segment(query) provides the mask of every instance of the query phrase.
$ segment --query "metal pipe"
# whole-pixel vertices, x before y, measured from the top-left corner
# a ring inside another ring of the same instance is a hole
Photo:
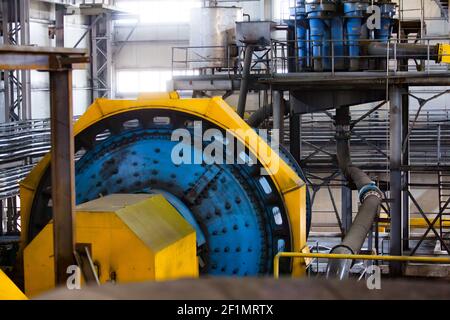
[[[350,154],[350,120],[349,107],[342,107],[336,110],[336,122],[337,158],[338,164],[342,172],[349,182],[353,182],[359,191],[361,204],[352,226],[348,231],[342,242],[331,250],[331,253],[340,254],[347,254],[351,255],[359,252],[364,243],[365,239],[371,228],[372,224],[379,212],[381,201],[381,193],[369,176],[358,168],[352,165]],[[327,277],[336,277],[342,280],[348,277],[352,262],[350,259],[342,260],[332,260],[328,265],[327,272]]]
[[[450,258],[440,257],[431,257],[409,256],[371,255],[349,254],[337,254],[315,253],[286,252],[279,252],[274,258],[274,278],[277,279],[279,278],[279,262],[280,258],[308,258],[340,260],[346,259],[349,260],[358,260],[379,261],[402,262],[429,263],[433,263],[450,264]]]
[[[250,73],[251,69],[252,56],[255,48],[251,45],[247,45],[245,48],[244,59],[244,63],[242,76],[240,89],[240,93],[238,103],[237,112],[240,117],[243,118],[245,113],[246,103],[248,91]]]
[[[249,126],[254,128],[259,127],[260,124],[267,119],[273,115],[273,105],[271,104],[267,104],[262,107],[256,111],[247,119],[247,123]],[[282,102],[284,105],[283,111],[285,116],[289,114],[290,112],[290,104],[288,101],[284,100]]]
[[[389,53],[389,57],[405,58],[412,59],[427,59],[429,49],[429,58],[438,62],[439,58],[439,45],[423,45],[403,43],[390,44],[386,43],[372,42],[367,45],[368,53],[371,56],[386,57]]]

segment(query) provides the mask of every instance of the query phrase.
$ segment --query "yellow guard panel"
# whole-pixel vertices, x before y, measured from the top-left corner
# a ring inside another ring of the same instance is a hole
[[[8,277],[0,268],[0,300],[27,300],[27,298],[22,292]]]
[[[190,225],[167,201],[162,195],[122,194],[120,195],[111,195],[79,205],[76,210],[76,233],[77,243],[90,244],[92,260],[97,267],[100,284],[115,280],[119,283],[148,281],[198,277],[198,266],[196,254],[196,240],[195,231]],[[25,291],[30,297],[50,289],[54,288],[53,233],[53,225],[51,221],[24,250]]]

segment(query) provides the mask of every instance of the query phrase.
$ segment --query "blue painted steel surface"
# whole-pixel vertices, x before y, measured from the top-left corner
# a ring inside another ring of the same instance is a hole
[[[280,229],[281,209],[273,200],[275,189],[266,179],[264,183],[250,174],[249,165],[220,165],[186,164],[175,165],[171,160],[171,153],[178,141],[171,141],[171,129],[137,129],[110,136],[80,158],[76,165],[76,202],[81,203],[112,193],[122,193],[145,192],[163,190],[176,204],[179,200],[184,207],[179,211],[189,221],[189,214],[197,221],[193,225],[199,235],[203,236],[207,242],[199,241],[200,251],[206,252],[207,268],[204,272],[216,275],[256,275],[266,272],[271,264],[270,258],[284,240],[274,234]]]
[[[368,16],[367,8],[373,3],[367,0],[297,0],[291,15],[295,17],[298,54],[301,71],[313,65],[315,71],[328,71],[332,69],[332,54],[335,58],[334,63],[334,69],[355,71],[360,69],[362,65],[367,65],[367,61],[362,62],[362,40],[370,38],[366,23]],[[385,42],[391,37],[397,5],[389,0],[377,0],[373,4],[379,6],[381,13],[381,28],[374,31],[371,39]]]
[[[361,2],[344,2],[344,14],[346,18],[346,32],[349,56],[352,57],[357,57],[361,55],[360,52],[361,29],[364,21],[369,3]]]
[[[309,44],[307,43],[308,37],[309,24],[306,18],[305,4],[305,0],[297,0],[295,9],[296,23],[295,29],[296,29],[297,42],[299,62],[299,66],[302,71],[307,65],[308,51]]]
[[[331,69],[331,57],[332,53],[331,50],[332,30],[331,32],[332,25],[332,21],[336,9],[335,2],[330,0],[325,1],[312,1],[306,3],[306,7],[307,19],[309,20],[310,30],[310,38],[312,45],[312,54],[314,66],[314,70],[319,71],[327,70]]]
[[[390,38],[394,21],[393,19],[396,12],[396,5],[393,3],[385,3],[381,4],[380,2],[381,14],[381,28],[377,30],[375,30],[375,38],[378,40],[382,40],[382,42],[386,42]]]

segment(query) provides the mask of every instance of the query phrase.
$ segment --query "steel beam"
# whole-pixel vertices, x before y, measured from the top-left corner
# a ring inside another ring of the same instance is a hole
[[[402,88],[398,86],[391,86],[389,89],[390,113],[390,197],[391,201],[390,208],[391,227],[390,232],[390,254],[393,255],[398,256],[402,255],[402,235],[403,231],[402,224],[402,186],[401,182],[402,138],[403,133],[402,128]],[[402,271],[402,265],[397,262],[390,263],[390,273],[395,276],[401,275]]]
[[[352,190],[347,186],[342,186],[341,191],[341,208],[342,224],[345,235],[346,234],[350,228],[352,224],[353,217],[352,206]]]
[[[50,72],[51,98],[51,123],[52,151],[51,155],[52,195],[52,203],[54,230],[54,248],[56,283],[61,285],[65,283],[67,278],[67,268],[72,265],[76,264],[74,257],[75,245],[75,238],[74,229],[75,221],[74,217],[75,199],[74,156],[72,94],[72,71],[68,69]]]
[[[6,70],[10,71],[17,70],[30,70],[49,71],[61,67],[57,64],[64,64],[66,63],[72,65],[89,63],[89,58],[86,56],[87,52],[85,49],[73,49],[48,47],[20,46],[2,45],[4,46],[0,46],[0,70]]]

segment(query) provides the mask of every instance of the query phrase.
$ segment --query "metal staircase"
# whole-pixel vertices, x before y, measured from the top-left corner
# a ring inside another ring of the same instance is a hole
[[[440,7],[442,16],[446,18],[448,21],[449,15],[449,0],[434,0],[437,4]]]

